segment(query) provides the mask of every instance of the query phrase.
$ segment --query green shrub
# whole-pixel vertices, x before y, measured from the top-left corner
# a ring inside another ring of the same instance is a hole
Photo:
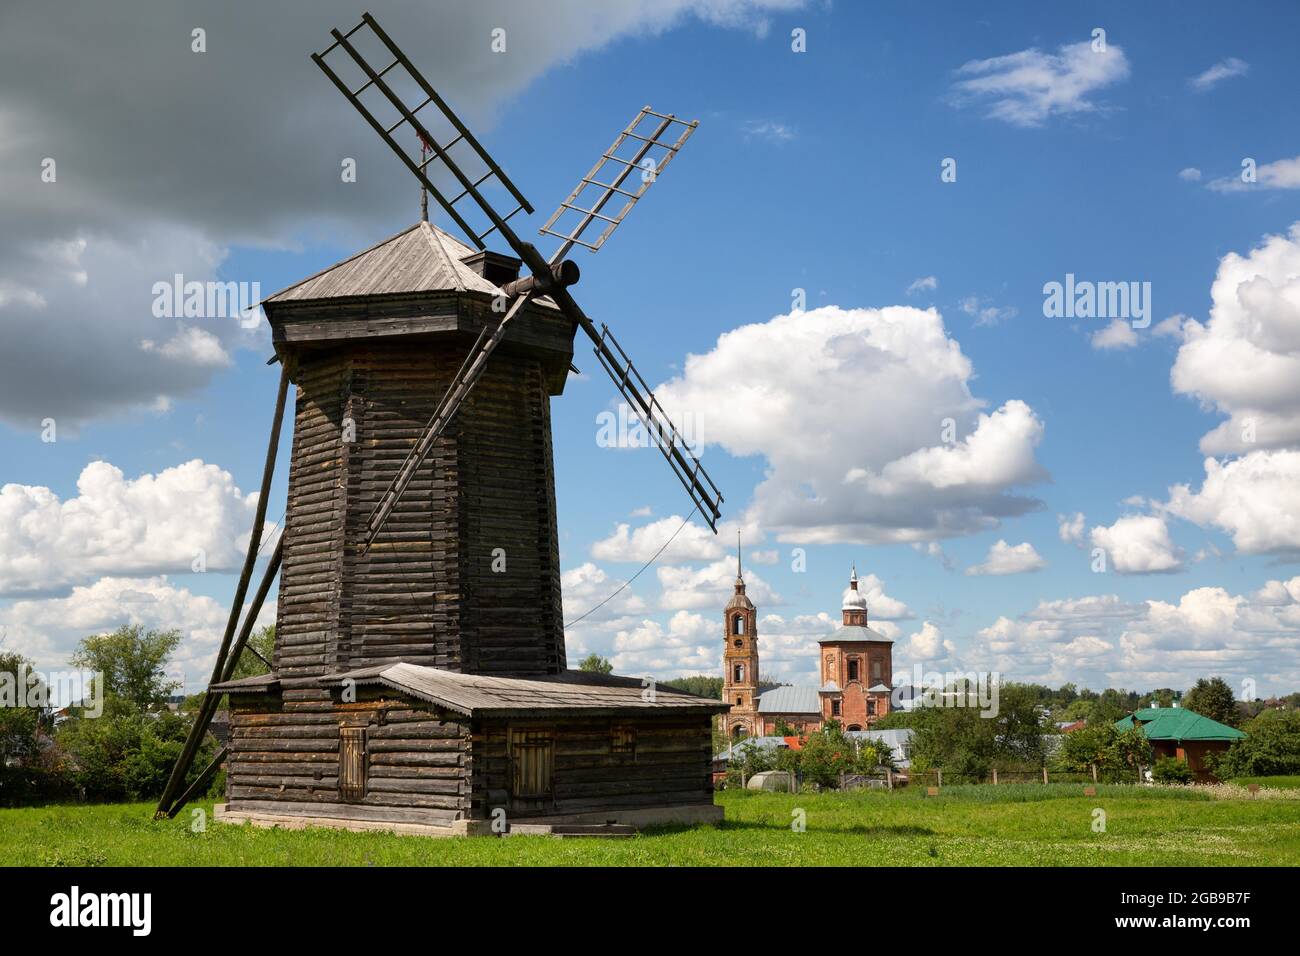
[[[1215,763],[1215,773],[1223,779],[1246,776],[1278,776],[1300,774],[1300,710],[1266,710],[1246,723],[1241,729],[1248,735],[1245,739],[1236,741]]]
[[[1187,784],[1192,782],[1194,775],[1189,765],[1184,761],[1173,757],[1163,756],[1156,760],[1152,768],[1152,778],[1155,783]]]

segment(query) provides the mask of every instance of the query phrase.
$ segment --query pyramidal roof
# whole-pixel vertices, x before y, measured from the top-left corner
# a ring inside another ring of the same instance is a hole
[[[326,269],[268,297],[265,302],[284,302],[338,298],[356,296],[444,291],[497,293],[497,287],[462,261],[476,251],[428,222],[422,221]]]
[[[1127,730],[1133,727],[1135,720],[1149,739],[1182,741],[1191,740],[1232,740],[1246,738],[1245,733],[1184,708],[1169,707],[1140,709],[1116,722],[1116,729]]]

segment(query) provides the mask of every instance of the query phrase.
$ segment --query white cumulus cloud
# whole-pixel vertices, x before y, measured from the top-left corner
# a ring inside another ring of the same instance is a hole
[[[1036,571],[1046,566],[1046,562],[1038,553],[1030,542],[1025,542],[1013,546],[1000,539],[990,547],[984,562],[967,568],[965,574],[973,576],[991,575],[996,576],[1017,574]]]
[[[1212,305],[1208,324],[1185,318],[1180,327],[1182,341],[1171,374],[1173,389],[1229,416],[1227,420],[1203,437],[1200,448],[1204,454],[1218,455],[1300,444],[1300,223],[1294,224],[1287,235],[1272,235],[1247,254],[1227,253],[1220,262],[1211,290]]]
[[[1091,530],[1090,538],[1093,545],[1104,549],[1109,558],[1111,568],[1121,574],[1169,573],[1183,570],[1182,559],[1171,539],[1164,519],[1157,515],[1123,516],[1109,527],[1097,526]]]
[[[63,501],[48,488],[11,483],[0,487],[0,595],[53,592],[106,575],[136,575],[197,570],[196,559],[210,571],[231,570],[242,563],[256,504],[257,493],[242,493],[229,472],[197,459],[156,473],[127,478],[120,469],[102,460],[86,465],[77,482],[78,495]]]
[[[1000,520],[1040,508],[1042,503],[1015,490],[1046,478],[1034,455],[1044,427],[1028,404],[1014,399],[986,414],[968,386],[974,370],[936,311],[902,307],[850,309],[829,306],[740,327],[722,335],[709,353],[688,356],[683,375],[659,387],[657,394],[674,417],[692,412],[703,444],[718,444],[735,456],[762,455],[768,462],[767,476],[757,487],[747,521],[777,534],[780,540],[804,543],[927,541],[996,527]]]

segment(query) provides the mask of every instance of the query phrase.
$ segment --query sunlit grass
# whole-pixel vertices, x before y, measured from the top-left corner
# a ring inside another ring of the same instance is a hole
[[[134,865],[239,866],[356,865],[610,865],[1284,865],[1300,864],[1300,801],[1212,799],[1193,788],[1097,787],[1097,796],[1087,797],[1077,785],[947,786],[937,798],[920,791],[801,794],[727,792],[717,795],[728,814],[724,825],[655,829],[624,840],[535,837],[444,839],[325,829],[273,830],[213,823],[210,803],[186,809],[175,821],[153,822],[150,804],[59,806],[0,811],[0,862],[11,865],[68,866]],[[1096,810],[1104,811],[1105,832],[1095,832]]]

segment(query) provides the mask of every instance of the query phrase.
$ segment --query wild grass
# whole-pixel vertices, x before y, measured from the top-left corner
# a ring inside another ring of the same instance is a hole
[[[445,839],[326,829],[274,830],[214,823],[210,803],[188,808],[175,821],[153,822],[150,804],[87,805],[0,810],[0,861],[7,865],[292,866],[372,865],[381,866],[684,866],[1097,865],[1300,865],[1300,801],[1214,798],[1199,788],[1175,787],[1098,786],[1096,797],[1084,797],[1080,785],[947,786],[939,797],[927,797],[923,790],[786,795],[729,791],[717,794],[728,815],[724,825],[654,829],[624,840],[535,837]]]

